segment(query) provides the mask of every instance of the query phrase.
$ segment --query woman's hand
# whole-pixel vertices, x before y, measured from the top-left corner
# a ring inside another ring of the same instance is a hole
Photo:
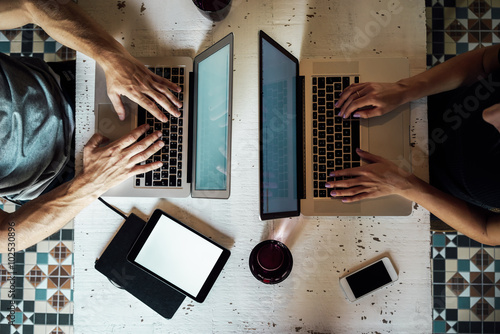
[[[375,198],[393,194],[397,194],[401,195],[412,186],[410,181],[413,175],[400,168],[393,163],[379,156],[357,149],[357,153],[362,159],[370,162],[370,164],[359,167],[331,172],[330,177],[353,177],[342,180],[327,182],[325,186],[331,189],[331,195],[335,197],[343,197],[342,202],[353,202],[369,198]]]
[[[176,117],[180,116],[180,111],[177,109],[182,107],[182,102],[180,102],[173,92],[181,93],[181,88],[175,84],[164,78],[157,75],[149,70],[139,61],[127,53],[115,55],[102,64],[106,76],[107,90],[108,95],[121,121],[125,118],[125,109],[121,99],[121,95],[125,96],[145,109],[162,122],[166,122],[168,119],[158,107],[158,105],[162,107],[172,115]]]
[[[500,132],[500,104],[494,104],[494,105],[484,110],[482,115],[484,120],[488,123],[492,125]]]
[[[109,189],[134,175],[147,172],[161,167],[163,162],[159,161],[143,165],[137,165],[146,160],[165,145],[163,142],[158,140],[162,134],[159,130],[147,136],[139,142],[135,141],[149,129],[149,125],[145,124],[135,129],[129,134],[107,145],[101,146],[107,142],[107,138],[99,134],[94,134],[84,147],[83,166],[83,172],[77,177],[84,178],[86,183],[91,183],[95,186],[94,191],[100,195]]]
[[[353,117],[368,118],[385,114],[406,102],[404,96],[406,85],[396,81],[396,83],[360,83],[352,84],[343,91],[335,106],[341,109],[338,115],[346,118],[352,115]]]

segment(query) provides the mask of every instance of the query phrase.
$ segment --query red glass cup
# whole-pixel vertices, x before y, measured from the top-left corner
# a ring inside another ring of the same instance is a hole
[[[193,0],[193,2],[204,16],[213,21],[220,21],[224,19],[228,14],[230,10],[231,4],[231,0]]]
[[[249,260],[249,264],[250,270],[256,279],[267,284],[273,284],[280,283],[288,277],[293,267],[293,260],[291,252],[286,245],[279,241],[275,240],[266,240],[255,246],[250,255]]]

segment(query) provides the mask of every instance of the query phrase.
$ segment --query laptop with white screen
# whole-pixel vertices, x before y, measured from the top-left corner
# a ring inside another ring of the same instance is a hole
[[[148,134],[158,130],[163,132],[164,147],[145,162],[162,161],[164,165],[159,169],[132,177],[107,192],[102,196],[135,197],[188,197],[228,198],[230,192],[232,94],[233,56],[233,34],[230,34],[193,59],[186,57],[158,57],[138,58],[152,71],[182,87],[182,93],[175,93],[183,103],[182,115],[176,119],[163,109],[170,121],[162,123],[148,112],[136,104],[129,101],[125,102],[127,113],[125,121],[119,120],[107,95],[105,75],[100,67],[96,65],[95,103],[96,131],[112,140],[116,140],[141,124],[150,123]]]
[[[384,116],[367,119],[336,117],[335,103],[343,89],[353,83],[362,82],[394,82],[409,75],[409,64],[406,58],[381,58],[342,60],[328,59],[305,59],[300,64],[296,58],[261,30],[259,41],[260,137],[260,216],[262,220],[302,215],[311,216],[400,216],[411,214],[412,202],[394,195],[352,203],[343,203],[340,199],[332,198],[325,185],[331,171],[360,166],[365,164],[354,151],[358,148],[386,158],[404,167],[410,166],[409,105],[404,105]]]

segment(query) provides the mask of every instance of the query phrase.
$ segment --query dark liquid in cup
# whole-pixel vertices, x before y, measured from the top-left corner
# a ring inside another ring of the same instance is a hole
[[[273,244],[267,244],[260,248],[257,254],[257,260],[259,265],[263,268],[269,271],[273,271],[278,269],[283,264],[284,256],[283,252],[280,246]]]
[[[253,275],[259,280],[267,284],[273,284],[281,282],[289,276],[293,265],[293,258],[288,248],[281,242],[274,240],[267,240],[258,244],[252,251],[250,255],[249,262],[250,269]]]
[[[227,15],[229,13],[231,0],[193,0],[193,2],[199,9],[203,15],[213,21],[220,21],[224,19]]]

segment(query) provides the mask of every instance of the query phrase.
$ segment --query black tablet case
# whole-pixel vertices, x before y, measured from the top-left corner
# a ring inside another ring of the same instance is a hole
[[[182,294],[128,261],[127,256],[134,243],[144,227],[146,223],[134,214],[130,214],[112,240],[99,259],[96,260],[95,265],[96,269],[110,279],[113,283],[129,292],[159,314],[165,318],[171,319],[186,296]]]

